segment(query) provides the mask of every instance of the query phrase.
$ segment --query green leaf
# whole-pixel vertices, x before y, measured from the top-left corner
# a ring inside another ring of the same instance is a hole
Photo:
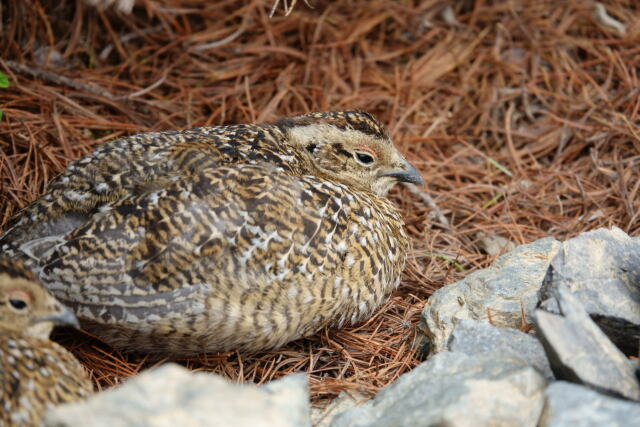
[[[2,120],[3,116],[3,110],[0,109],[0,120]]]
[[[7,75],[2,72],[0,72],[0,88],[7,88],[10,86],[10,82]]]
[[[431,255],[435,258],[443,260],[453,265],[457,271],[458,270],[460,272],[464,272],[465,270],[463,266],[454,259],[448,256],[441,254],[437,253],[434,253]]]
[[[511,171],[510,171],[504,166],[495,160],[491,158],[487,158],[487,161],[492,165],[510,177],[513,177],[513,175]]]
[[[490,200],[484,204],[482,208],[485,209],[487,209],[497,203],[504,195],[504,193],[500,192],[499,192]]]
[[[460,272],[464,272],[465,270],[463,266],[453,258],[449,256],[440,253],[424,252],[425,253],[418,254],[414,256],[416,258],[431,257],[445,261],[451,264]]]

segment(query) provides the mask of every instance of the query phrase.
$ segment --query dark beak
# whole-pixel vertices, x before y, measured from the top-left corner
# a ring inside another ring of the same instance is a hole
[[[415,167],[405,160],[405,170],[393,171],[381,174],[380,176],[384,177],[385,176],[394,178],[401,182],[406,182],[411,183],[422,186],[423,184],[423,179],[419,171]]]
[[[76,328],[80,328],[80,325],[76,317],[72,311],[68,308],[63,306],[63,311],[60,313],[48,316],[39,319],[34,323],[45,322],[52,322],[58,326],[72,326]]]

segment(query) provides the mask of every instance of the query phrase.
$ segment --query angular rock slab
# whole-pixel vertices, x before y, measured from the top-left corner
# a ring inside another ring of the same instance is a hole
[[[640,404],[607,396],[582,386],[562,381],[558,381],[551,384],[545,391],[545,404],[539,427],[600,427],[604,426],[611,427],[626,427],[640,422]]]
[[[538,335],[545,349],[553,371],[557,378],[589,386],[635,400],[640,399],[640,385],[635,374],[636,368],[591,319],[576,297],[563,285],[559,285],[554,292],[561,315],[554,314],[541,310],[536,311],[535,319]]]
[[[305,375],[291,375],[261,387],[235,384],[215,374],[200,372],[194,373],[176,364],[168,364],[144,373],[119,387],[96,395],[87,401],[58,407],[48,412],[45,419],[45,426],[121,427],[146,426],[156,427],[185,426],[266,426],[310,426],[309,393]]]
[[[496,352],[518,358],[536,368],[544,377],[549,379],[553,378],[553,373],[546,356],[544,348],[540,342],[535,336],[510,328],[497,328],[487,323],[473,320],[461,319],[457,324],[448,342],[447,347],[449,351],[465,353],[470,356],[479,354]]]
[[[496,326],[506,328],[519,328],[522,321],[522,311],[524,311],[526,320],[531,321],[533,312],[538,301],[538,294],[550,262],[560,246],[560,242],[549,237],[521,246],[497,259],[490,267],[472,273],[462,280],[438,290],[430,297],[422,313],[421,326],[430,342],[430,353],[436,353],[446,348],[446,344],[456,323],[461,319],[488,320],[491,316],[491,323]]]
[[[614,228],[610,230],[604,229],[583,233],[572,239],[565,241],[551,263],[540,294],[542,305],[547,311],[558,312],[552,298],[549,302],[550,294],[560,285],[567,286],[610,338],[627,354],[637,355],[640,341],[640,239],[630,237],[620,229]]]
[[[473,356],[443,350],[384,389],[372,400],[337,415],[332,422],[331,427],[392,426],[424,426],[437,425],[460,426],[536,426],[543,406],[543,392],[547,382],[536,370],[521,360],[495,352]]]
[[[355,407],[369,399],[365,396],[357,392],[341,392],[325,409],[313,408],[311,410],[311,420],[313,427],[329,427],[337,415],[345,411]]]
[[[478,232],[475,237],[477,238],[476,245],[477,247],[486,253],[491,256],[496,256],[513,250],[517,247],[516,243],[503,237],[493,233]]]

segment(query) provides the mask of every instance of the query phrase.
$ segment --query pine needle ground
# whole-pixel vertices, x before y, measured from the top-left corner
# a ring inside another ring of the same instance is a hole
[[[372,319],[354,328],[327,331],[271,352],[251,354],[224,353],[177,361],[193,369],[217,372],[237,382],[263,383],[297,371],[309,373],[313,404],[320,406],[344,390],[371,395],[420,363],[418,317],[429,296],[436,290],[490,264],[497,257],[481,251],[478,232],[499,235],[519,244],[550,235],[562,240],[593,228],[616,226],[635,236],[640,228],[639,175],[640,161],[640,8],[635,0],[613,0],[601,3],[570,1],[467,1],[461,2],[364,0],[300,3],[286,16],[279,10],[269,19],[272,1],[141,0],[131,15],[89,8],[81,1],[10,0],[1,5],[0,69],[8,78],[9,88],[0,88],[0,228],[18,210],[41,194],[45,185],[69,163],[107,140],[134,133],[268,120],[311,111],[358,108],[368,110],[389,126],[390,134],[405,156],[424,173],[425,189],[396,188],[391,195],[402,211],[414,245],[400,289]],[[82,361],[101,390],[165,361],[139,354],[123,354],[82,333],[63,331],[55,336]]]

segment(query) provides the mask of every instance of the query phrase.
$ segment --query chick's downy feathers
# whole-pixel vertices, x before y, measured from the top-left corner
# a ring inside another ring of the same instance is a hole
[[[0,265],[0,425],[39,425],[44,414],[49,407],[82,399],[92,393],[92,386],[82,367],[72,354],[59,345],[49,340],[48,336],[55,324],[63,324],[78,325],[76,318],[68,309],[61,304],[38,282],[30,271],[19,261],[1,258]]]

